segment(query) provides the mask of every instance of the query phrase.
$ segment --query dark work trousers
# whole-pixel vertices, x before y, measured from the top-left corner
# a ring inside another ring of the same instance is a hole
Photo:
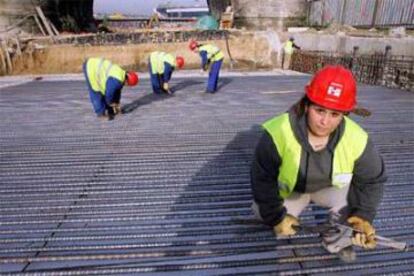
[[[93,108],[95,112],[98,116],[103,115],[104,115],[106,110],[108,110],[108,114],[113,114],[113,108],[107,103],[112,102],[120,104],[121,91],[115,91],[112,93],[108,93],[107,95],[103,95],[102,93],[98,91],[94,91],[91,86],[86,70],[86,63],[84,63],[83,66],[83,71],[86,81],[89,92],[90,101],[91,101]]]
[[[210,68],[208,82],[206,92],[209,93],[214,93],[217,91],[217,87],[218,83],[220,69],[223,61],[223,59],[222,59],[212,63]]]
[[[157,94],[159,94],[163,93],[163,89],[162,87],[163,83],[162,79],[162,75],[157,74],[153,74],[152,72],[152,68],[150,62],[148,66],[151,81],[152,87],[153,92]]]

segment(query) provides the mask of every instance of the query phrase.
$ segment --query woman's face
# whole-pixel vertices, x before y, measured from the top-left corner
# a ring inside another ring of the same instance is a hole
[[[326,137],[330,135],[338,126],[341,122],[344,116],[344,113],[339,111],[328,109],[314,104],[310,104],[306,109],[307,117],[308,128],[311,133],[315,136],[320,137]]]

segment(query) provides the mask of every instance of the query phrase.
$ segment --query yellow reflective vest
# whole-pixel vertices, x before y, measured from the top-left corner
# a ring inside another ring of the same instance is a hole
[[[199,47],[199,51],[206,51],[207,53],[207,59],[211,62],[219,61],[220,60],[224,58],[224,55],[220,49],[216,46],[210,44],[206,44]]]
[[[293,52],[293,43],[290,39],[289,41],[285,42],[284,49],[284,53],[287,54],[292,54]]]
[[[92,89],[99,92],[104,95],[106,91],[106,83],[109,77],[112,77],[118,80],[123,84],[125,80],[126,73],[119,65],[113,64],[109,60],[102,58],[89,58],[86,62],[86,70],[88,79],[90,83]]]
[[[172,55],[168,53],[155,51],[157,52],[151,52],[149,60],[151,67],[152,74],[163,74],[165,69],[165,65],[164,64],[165,62],[169,64],[173,67],[175,68],[176,66],[176,60],[173,55]]]
[[[299,171],[302,147],[295,136],[289,120],[289,114],[285,113],[263,123],[263,127],[270,135],[282,160],[279,169],[278,181],[279,189],[279,193],[283,198],[287,198],[291,193],[296,185]],[[367,144],[368,138],[368,134],[362,128],[346,116],[344,117],[345,123],[344,132],[335,148],[333,155],[333,159],[331,180],[334,187],[341,188],[351,183],[353,175],[354,164],[362,154]]]

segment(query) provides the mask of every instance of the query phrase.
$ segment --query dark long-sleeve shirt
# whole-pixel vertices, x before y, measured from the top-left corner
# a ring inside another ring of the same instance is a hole
[[[253,195],[254,199],[259,206],[260,213],[266,224],[273,226],[277,224],[282,220],[286,213],[286,209],[283,205],[283,200],[280,196],[278,190],[278,180],[279,169],[282,159],[269,133],[264,132],[256,147],[255,154],[251,169],[251,182]],[[290,121],[296,138],[302,147],[298,179],[294,191],[300,193],[311,193],[331,186],[332,161],[334,149],[338,142],[344,131],[344,120],[339,126],[331,135],[326,148],[321,151],[315,152],[310,145],[307,138],[307,125],[305,116],[299,118],[290,110],[289,115]],[[350,214],[359,216],[369,221],[373,220],[376,214],[376,210],[382,197],[383,189],[383,184],[386,180],[386,175],[384,165],[382,159],[374,147],[372,142],[369,138],[366,147],[362,155],[356,162],[354,167],[353,176],[348,195],[348,206]]]
[[[294,48],[300,50],[301,49],[297,44],[293,43],[292,46]]]

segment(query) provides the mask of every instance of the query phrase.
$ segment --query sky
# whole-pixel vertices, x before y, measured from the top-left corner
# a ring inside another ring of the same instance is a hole
[[[206,5],[207,0],[94,0],[94,13],[109,14],[119,12],[126,14],[146,15],[150,15],[156,6],[161,3],[168,3],[180,5],[192,5],[196,4],[201,5]]]

